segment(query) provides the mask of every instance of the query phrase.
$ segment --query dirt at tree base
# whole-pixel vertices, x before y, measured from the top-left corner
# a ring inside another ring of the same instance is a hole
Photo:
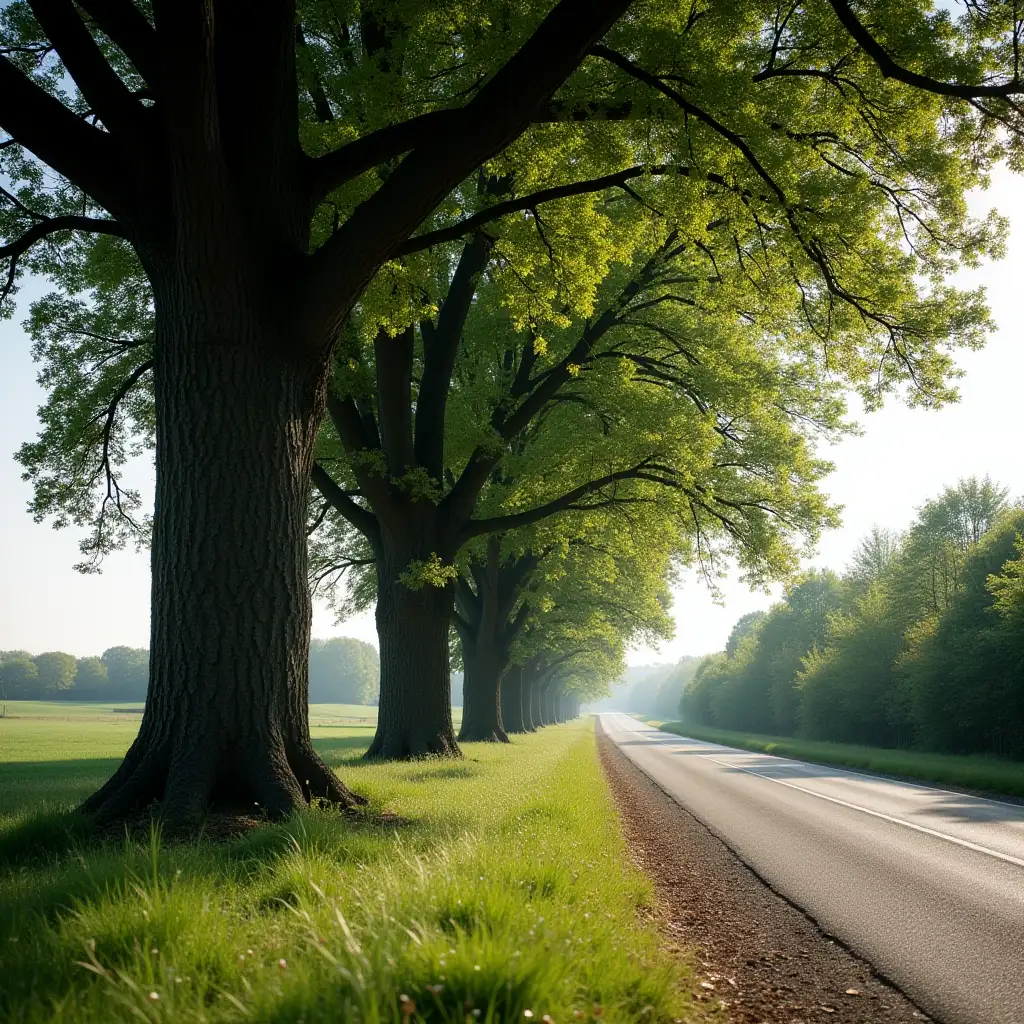
[[[723,1017],[734,1024],[918,1024],[932,1020],[903,994],[875,974],[869,964],[824,934],[813,921],[766,885],[696,818],[683,809],[623,754],[597,727],[600,762],[615,800],[632,859],[652,881],[655,891],[654,915],[670,952],[690,960],[695,949],[700,999],[723,1010]]]

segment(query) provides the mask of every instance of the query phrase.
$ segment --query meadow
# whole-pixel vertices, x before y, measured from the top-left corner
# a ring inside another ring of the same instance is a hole
[[[359,759],[373,731],[365,710],[325,704],[313,708],[315,743],[348,784],[371,800],[367,811],[351,818],[317,807],[280,824],[266,824],[228,841],[164,837],[158,824],[132,834],[97,840],[71,808],[114,768],[137,728],[138,716],[108,707],[52,706],[12,707],[0,722],[0,1021],[141,1021],[410,1022],[611,1020],[643,1022],[704,1019],[706,1011],[690,994],[695,982],[688,966],[663,952],[649,918],[650,886],[629,860],[596,758],[589,720],[544,729],[509,746],[467,744],[463,761],[366,764]]]
[[[696,739],[789,758],[839,766],[987,793],[1024,798],[1024,763],[972,755],[966,756],[782,737],[718,729],[681,722],[662,722],[645,719],[660,729]]]

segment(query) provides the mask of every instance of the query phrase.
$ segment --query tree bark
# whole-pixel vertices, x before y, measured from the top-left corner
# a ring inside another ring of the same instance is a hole
[[[220,290],[215,310],[196,298],[203,286],[169,273],[155,290],[159,344],[155,348],[156,488],[152,550],[152,613],[149,690],[139,735],[116,773],[84,806],[106,818],[124,816],[157,800],[169,821],[196,822],[212,807],[284,816],[317,796],[346,807],[359,802],[312,749],[308,724],[308,664],[311,606],[307,577],[305,525],[313,442],[322,411],[325,368],[297,355],[271,315],[243,291]]]
[[[433,534],[430,509],[412,509],[406,529],[394,531],[382,527],[376,558],[378,585],[376,617],[381,659],[380,696],[376,734],[365,756],[371,759],[411,759],[430,756],[461,756],[455,736],[451,711],[451,688],[448,637],[453,598],[451,585],[437,586],[428,582],[418,586],[403,578],[418,562],[428,562],[436,551],[431,545]]]
[[[458,737],[459,741],[510,742],[502,718],[501,695],[501,683],[504,659],[496,644],[484,642],[475,642],[464,634],[461,639],[464,665],[463,710],[462,724]]]
[[[524,707],[523,671],[521,665],[510,665],[502,678],[500,694],[503,726],[508,734],[532,732],[532,725],[528,723]]]
[[[548,724],[544,714],[544,695],[541,682],[537,679],[531,680],[530,691],[530,706],[532,722],[535,728],[541,728]]]

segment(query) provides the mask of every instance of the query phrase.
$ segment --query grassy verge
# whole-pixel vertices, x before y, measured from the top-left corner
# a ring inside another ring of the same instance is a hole
[[[80,847],[52,841],[71,820],[66,811],[108,768],[115,735],[89,761],[81,751],[41,773],[38,760],[6,765],[0,805],[0,1020],[32,1022],[204,1021],[345,1022],[606,1020],[646,1022],[696,1018],[687,990],[693,982],[659,951],[657,934],[638,922],[637,911],[650,897],[648,882],[630,865],[599,770],[590,725],[575,723],[526,737],[510,747],[467,745],[465,761],[366,766],[356,760],[368,738],[365,730],[335,728],[317,741],[321,751],[373,805],[360,823],[319,809],[232,841],[169,843],[159,837]],[[50,835],[44,844],[31,839],[33,829]]]
[[[650,722],[656,727],[685,736],[729,746],[808,761],[835,765],[991,793],[1024,797],[1024,764],[974,756],[959,756],[779,737],[723,730],[674,722]]]

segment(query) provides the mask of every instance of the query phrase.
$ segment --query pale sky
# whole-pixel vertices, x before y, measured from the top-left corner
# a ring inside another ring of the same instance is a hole
[[[958,357],[967,374],[961,383],[962,402],[937,412],[911,410],[895,402],[864,420],[864,436],[848,439],[828,453],[837,469],[824,483],[825,490],[844,507],[843,526],[824,535],[812,564],[841,569],[861,537],[876,523],[901,530],[921,503],[961,477],[986,474],[1010,488],[1012,497],[1024,496],[1024,453],[1021,448],[1024,395],[1024,330],[1021,299],[1024,262],[1024,179],[1000,172],[989,191],[975,198],[978,212],[994,206],[1012,221],[1007,259],[959,278],[964,285],[986,284],[997,330],[984,350]],[[111,645],[149,646],[149,571],[146,553],[122,552],[108,558],[101,575],[82,576],[71,569],[79,559],[76,530],[55,531],[34,521],[24,508],[31,495],[12,453],[37,431],[36,409],[43,400],[29,352],[29,341],[20,326],[31,300],[45,290],[44,282],[29,282],[22,288],[20,309],[12,321],[0,321],[0,649],[63,650],[79,656],[98,654]],[[701,584],[693,580],[676,594],[674,612],[677,624],[676,639],[657,650],[633,650],[629,659],[632,664],[675,660],[684,654],[699,654],[721,649],[733,623],[743,613],[770,605],[772,597],[751,593],[734,579],[724,585],[724,607],[713,603]],[[314,610],[314,636],[349,635],[376,643],[372,614],[336,626],[331,612],[322,604]]]

